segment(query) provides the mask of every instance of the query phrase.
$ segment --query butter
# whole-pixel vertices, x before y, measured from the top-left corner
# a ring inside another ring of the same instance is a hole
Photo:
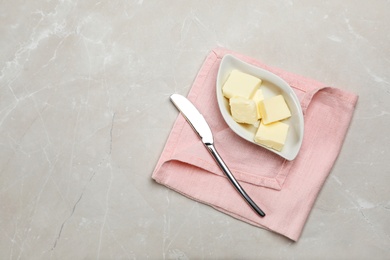
[[[224,84],[222,88],[223,94],[225,97],[229,99],[233,97],[241,97],[249,99],[251,98],[256,90],[260,85],[262,81],[258,78],[248,74],[241,72],[237,70],[233,70]]]
[[[236,122],[240,123],[253,124],[257,122],[258,120],[257,108],[256,104],[254,100],[241,97],[232,97],[229,101],[231,112],[232,117]]]
[[[261,102],[260,103],[259,109],[262,116],[262,120],[264,124],[268,124],[288,118],[292,115],[282,95],[278,95],[267,99],[265,99]]]
[[[252,100],[254,100],[256,104],[257,111],[257,115],[258,119],[261,119],[261,115],[260,106],[261,101],[264,100],[264,97],[262,92],[261,89],[257,89],[254,94],[252,98]]]
[[[265,125],[262,121],[259,127],[254,138],[255,142],[266,146],[281,152],[282,148],[283,149],[286,139],[289,127],[289,125],[282,122],[276,122],[269,124]]]

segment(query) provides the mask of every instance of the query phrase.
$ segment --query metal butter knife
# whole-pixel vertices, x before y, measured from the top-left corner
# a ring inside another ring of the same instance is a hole
[[[201,139],[203,143],[215,160],[223,172],[227,177],[232,184],[241,195],[256,213],[264,218],[265,214],[248,195],[235,178],[226,165],[218,153],[214,146],[213,136],[210,128],[205,119],[191,102],[186,98],[178,94],[174,94],[170,96],[171,100],[176,107],[182,114],[186,120],[191,126]]]

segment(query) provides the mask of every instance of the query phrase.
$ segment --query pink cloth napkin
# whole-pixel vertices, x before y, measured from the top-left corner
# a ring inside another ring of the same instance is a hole
[[[188,97],[204,116],[213,131],[216,148],[232,172],[252,199],[267,213],[264,218],[259,217],[245,202],[223,174],[198,137],[183,117],[179,115],[168,138],[164,149],[153,173],[152,177],[155,181],[192,199],[211,206],[220,211],[253,225],[278,233],[295,241],[299,239],[306,221],[319,192],[331,170],[341,148],[349,126],[358,97],[354,94],[335,88],[329,87],[319,82],[289,73],[277,68],[270,67],[256,60],[225,49],[217,48],[208,55],[197,76],[189,93]],[[268,70],[283,78],[294,90],[300,100],[304,114],[305,126],[304,140],[298,155],[293,161],[288,161],[256,145],[249,143],[232,132],[223,119],[217,105],[216,94],[216,77],[222,57],[229,53],[251,64]]]

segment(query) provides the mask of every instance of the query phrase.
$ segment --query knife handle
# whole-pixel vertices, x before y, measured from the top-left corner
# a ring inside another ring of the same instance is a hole
[[[223,172],[236,189],[251,207],[256,213],[262,217],[266,216],[265,215],[265,214],[260,208],[249,196],[241,186],[230,171],[229,169],[220,156],[215,148],[213,144],[205,144],[211,154]]]

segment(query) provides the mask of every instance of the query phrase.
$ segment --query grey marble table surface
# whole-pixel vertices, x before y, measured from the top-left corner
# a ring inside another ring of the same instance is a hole
[[[171,1],[126,0],[100,1],[59,0],[13,1],[2,0],[0,4],[0,259],[390,259],[390,2],[385,0],[361,1],[253,1]],[[252,57],[270,65],[358,94],[359,98],[354,116],[341,152],[316,201],[299,241],[293,242],[279,235],[247,224],[185,197],[153,181],[151,176],[178,113],[168,99],[171,93],[187,94],[196,75],[207,54],[215,47],[223,47]]]

